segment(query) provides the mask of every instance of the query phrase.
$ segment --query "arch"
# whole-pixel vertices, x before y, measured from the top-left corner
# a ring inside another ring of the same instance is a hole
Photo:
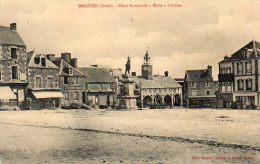
[[[143,107],[150,107],[152,104],[152,100],[151,96],[145,96],[143,99]]]
[[[174,102],[174,106],[180,106],[181,104],[181,96],[178,94],[177,93],[174,97],[175,101]]]
[[[154,102],[156,106],[162,106],[163,105],[162,100],[162,96],[158,94],[154,97]]]
[[[172,97],[170,95],[166,95],[164,98],[164,102],[165,106],[170,107],[168,106],[172,106]]]

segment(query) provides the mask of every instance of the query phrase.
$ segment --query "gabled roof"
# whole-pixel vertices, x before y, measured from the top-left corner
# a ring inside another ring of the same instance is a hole
[[[79,69],[75,68],[68,63],[62,59],[59,60],[57,61],[58,60],[54,61],[54,64],[58,64],[56,65],[60,67],[60,71],[59,74],[62,75],[70,75],[68,71],[68,69],[72,69],[72,75],[75,76],[79,76],[83,77],[85,76]]]
[[[186,78],[186,81],[211,81],[213,80],[212,75],[208,73],[207,69],[203,69],[199,70],[187,70],[185,74]]]
[[[260,57],[260,43],[257,41],[253,40],[251,41],[247,44],[231,55],[231,57],[224,56],[226,57],[223,58],[225,59],[218,63],[228,62],[236,60],[244,60],[244,59]],[[246,58],[244,54],[245,49],[246,50],[248,50],[249,56]]]
[[[115,81],[114,79],[107,70],[108,69],[103,68],[91,67],[82,67],[81,66],[80,71],[84,73],[86,77],[86,82],[93,83],[114,83]]]
[[[154,76],[152,80],[147,80],[141,77],[131,77],[128,79],[134,80],[138,85],[141,81],[142,88],[175,88],[180,87],[182,86],[171,77],[167,76],[169,77],[161,76]]]
[[[48,59],[44,54],[38,54],[33,51],[31,51],[27,53],[28,59],[29,60],[28,67],[39,68],[57,68],[58,70],[58,67],[53,63],[49,60]],[[39,59],[44,58],[45,58],[46,64],[46,66],[42,66],[41,64],[41,60]],[[39,61],[37,64],[36,60],[38,57]]]
[[[20,36],[17,32],[17,31],[12,30],[11,31],[9,27],[1,26],[0,27],[0,46],[1,44],[12,45],[25,46],[25,44],[21,37]]]

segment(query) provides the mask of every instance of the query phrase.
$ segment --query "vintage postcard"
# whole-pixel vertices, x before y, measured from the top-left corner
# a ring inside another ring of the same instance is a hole
[[[0,0],[0,164],[15,163],[19,164],[38,163],[85,163],[89,164],[116,163],[197,164],[247,163],[254,164],[260,163],[260,14],[260,0],[223,0],[215,1],[199,0],[195,1],[183,0],[43,0]]]

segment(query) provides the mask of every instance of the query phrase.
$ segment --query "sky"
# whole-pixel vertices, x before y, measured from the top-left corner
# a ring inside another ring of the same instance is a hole
[[[260,41],[260,1],[254,0],[205,1],[200,0],[195,1],[161,0],[143,1],[125,0],[120,1],[60,0],[43,0],[39,1],[33,0],[0,0],[0,25],[7,26],[13,22],[17,22],[17,30],[27,45],[27,51],[35,49],[35,51],[44,54],[53,53],[59,56],[63,52],[71,52],[72,56],[78,58],[78,66],[86,66],[95,64],[124,69],[128,56],[131,56],[131,70],[140,74],[144,55],[147,49],[150,55],[154,73],[163,75],[166,69],[173,78],[184,78],[185,70],[200,69],[206,69],[207,65],[213,65],[213,77],[217,81],[218,68],[218,64],[226,55],[229,56],[243,46],[253,39]],[[135,8],[127,7],[118,7],[119,4],[126,5],[131,4],[145,4],[149,5],[158,4],[166,5],[171,4],[178,4],[179,7],[139,7]],[[114,8],[79,8],[79,4],[112,4]]]

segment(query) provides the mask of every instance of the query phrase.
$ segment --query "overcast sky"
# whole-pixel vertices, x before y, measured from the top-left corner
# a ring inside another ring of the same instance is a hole
[[[117,68],[123,69],[128,55],[132,57],[132,70],[140,74],[141,66],[145,52],[148,46],[155,74],[162,74],[167,69],[172,77],[184,77],[185,70],[194,69],[202,69],[207,67],[207,65],[212,65],[215,80],[218,72],[218,67],[217,63],[226,55],[230,55],[244,45],[253,39],[260,40],[260,1],[255,0],[206,2],[208,1],[179,1],[173,0],[169,1],[163,0],[143,1],[143,3],[131,1],[134,4],[142,4],[145,2],[148,4],[158,3],[165,4],[169,3],[174,4],[178,3],[183,7],[141,8],[79,8],[77,4],[84,3],[91,3],[100,4],[102,1],[73,0],[69,1],[61,0],[40,1],[24,0],[17,1],[13,0],[0,0],[0,19],[1,25],[8,26],[13,22],[17,22],[17,30],[20,34],[27,45],[27,51],[34,49],[40,53],[54,53],[59,56],[61,52],[71,52],[73,56],[78,58],[80,66],[93,64],[106,65]],[[120,1],[107,1],[102,2],[105,4],[112,4],[117,5]],[[120,4],[130,4],[126,0]]]

